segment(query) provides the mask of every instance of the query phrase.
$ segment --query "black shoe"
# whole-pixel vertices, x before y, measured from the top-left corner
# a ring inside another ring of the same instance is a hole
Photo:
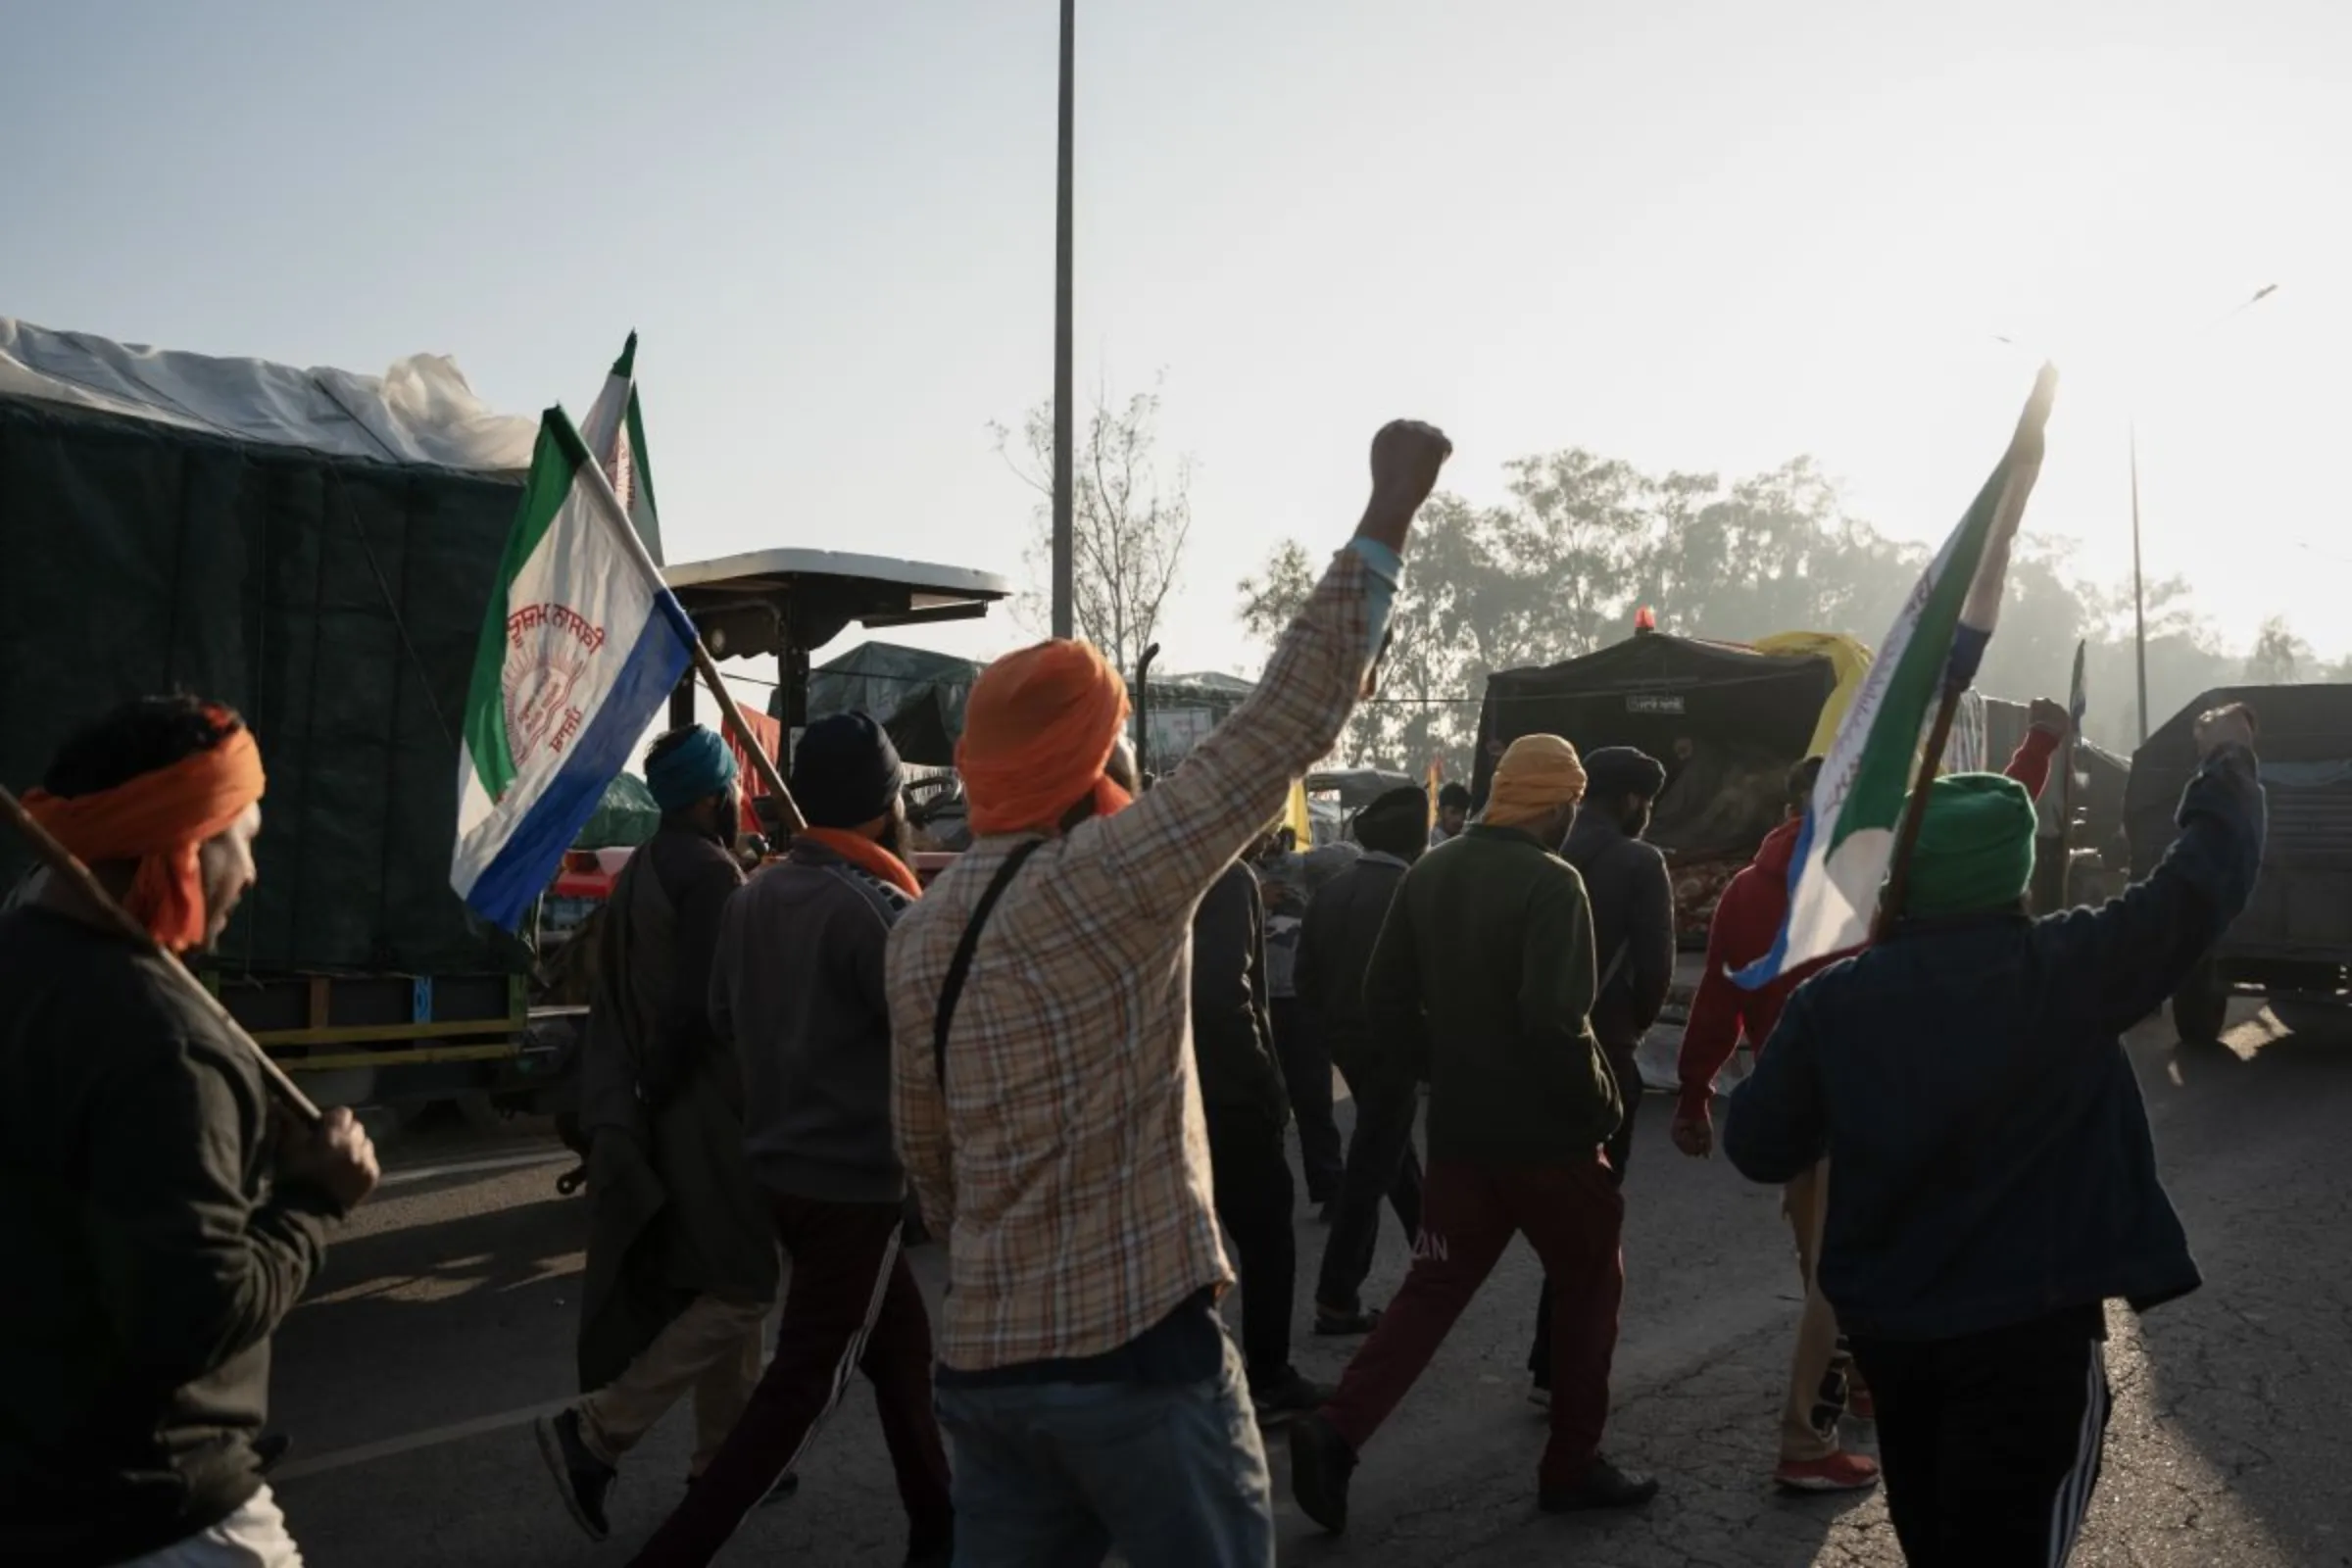
[[[1539,1506],[1546,1514],[1640,1507],[1653,1499],[1660,1489],[1656,1478],[1624,1472],[1604,1457],[1596,1456],[1577,1482],[1563,1487],[1546,1487],[1540,1490]]]
[[[954,1537],[952,1526],[944,1532],[934,1535],[917,1535],[911,1539],[905,1562],[906,1568],[952,1568],[954,1557]]]
[[[616,1472],[590,1452],[581,1434],[579,1413],[568,1408],[552,1418],[542,1418],[534,1424],[539,1448],[567,1510],[594,1542],[609,1540],[610,1528],[604,1505]]]
[[[1348,1485],[1358,1457],[1326,1418],[1314,1412],[1294,1424],[1290,1430],[1291,1475],[1294,1497],[1300,1508],[1312,1521],[1334,1536],[1343,1533],[1347,1525]]]
[[[1250,1392],[1258,1424],[1262,1427],[1282,1424],[1319,1409],[1328,1401],[1336,1391],[1330,1387],[1312,1382],[1291,1368],[1279,1379]]]
[[[800,1486],[800,1480],[796,1472],[787,1472],[782,1475],[755,1506],[762,1508],[787,1501],[796,1495]],[[691,1474],[686,1479],[686,1487],[690,1490],[698,1484],[702,1477]]]
[[[253,1448],[259,1471],[265,1476],[269,1475],[283,1459],[290,1447],[290,1439],[282,1432],[265,1431],[254,1440]]]
[[[1317,1337],[1357,1337],[1370,1334],[1377,1326],[1382,1316],[1381,1310],[1357,1308],[1345,1311],[1335,1311],[1317,1304],[1312,1332]]]

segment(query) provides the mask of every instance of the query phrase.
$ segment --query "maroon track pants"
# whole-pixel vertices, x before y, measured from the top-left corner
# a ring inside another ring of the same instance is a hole
[[[1516,1234],[1526,1234],[1553,1284],[1551,1326],[1553,1365],[1550,1440],[1541,1467],[1541,1486],[1575,1483],[1597,1452],[1609,1406],[1609,1383],[1623,1285],[1621,1235],[1624,1204],[1608,1168],[1596,1154],[1590,1164],[1494,1164],[1432,1160],[1428,1167],[1422,1229],[1406,1280],[1348,1367],[1325,1414],[1348,1445],[1359,1451],[1411,1388]]]
[[[943,1542],[952,1528],[949,1466],[932,1405],[932,1347],[926,1309],[900,1250],[902,1204],[826,1202],[769,1194],[775,1229],[792,1266],[774,1353],[740,1422],[687,1496],[633,1561],[642,1568],[708,1564],[784,1473],[795,1466],[845,1392],[853,1371],[862,1371],[874,1387],[884,1436],[916,1548]]]

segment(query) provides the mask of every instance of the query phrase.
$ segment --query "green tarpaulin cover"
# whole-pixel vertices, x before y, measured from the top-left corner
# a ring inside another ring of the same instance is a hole
[[[0,560],[7,609],[0,618],[0,779],[18,791],[36,783],[62,738],[126,698],[182,688],[233,704],[254,726],[270,779],[257,858],[260,881],[221,944],[226,970],[436,973],[524,968],[528,953],[471,916],[448,886],[458,758],[457,731],[486,601],[519,494],[519,479],[252,445],[140,419],[0,397]],[[0,841],[0,883],[27,860],[21,845]]]

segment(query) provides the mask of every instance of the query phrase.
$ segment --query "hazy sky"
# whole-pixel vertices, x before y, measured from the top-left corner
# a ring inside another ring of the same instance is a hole
[[[1364,438],[1398,413],[1441,420],[1457,440],[1449,486],[1494,500],[1507,458],[1575,443],[1649,466],[1748,471],[1808,451],[1845,481],[1854,510],[1899,536],[1940,536],[1999,452],[2034,364],[1994,333],[2053,352],[2068,375],[2029,530],[2077,536],[2095,574],[2129,570],[2126,410],[2138,410],[2150,575],[2185,572],[2233,641],[2277,611],[2327,652],[2352,651],[2352,531],[2340,452],[2352,425],[2352,7],[2314,3],[1680,3],[1079,0],[1078,373],[1125,395],[1165,370],[1164,444],[1197,459],[1195,549],[1162,667],[1253,663],[1231,620],[1234,582],[1283,534],[1337,543],[1360,503]],[[792,543],[910,556],[1022,573],[1033,498],[994,456],[986,429],[1051,390],[1054,22],[1053,0],[359,5],[0,0],[12,66],[0,108],[0,314],[159,346],[372,370],[419,349],[451,353],[494,407],[584,406],[632,325],[672,560]],[[1020,635],[1001,617],[930,640],[985,652]],[[2272,282],[2276,297],[2217,326],[2233,305]]]

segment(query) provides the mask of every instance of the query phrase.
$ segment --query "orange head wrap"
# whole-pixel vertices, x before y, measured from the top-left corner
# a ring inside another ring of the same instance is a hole
[[[169,951],[181,953],[205,940],[207,917],[198,854],[203,843],[227,829],[265,791],[265,775],[253,734],[240,725],[214,746],[106,791],[67,798],[36,789],[24,797],[25,809],[41,826],[84,863],[136,861],[136,873],[123,906]]]
[[[1091,792],[1099,814],[1108,814],[1130,804],[1128,793],[1103,773],[1130,710],[1122,676],[1089,643],[1057,638],[1001,657],[985,669],[971,690],[956,760],[967,793],[970,827],[978,835],[1051,826]]]
[[[1551,733],[1521,736],[1512,742],[1499,760],[1491,783],[1483,820],[1495,826],[1523,826],[1538,823],[1558,808],[1581,801],[1588,779],[1573,744]]]

